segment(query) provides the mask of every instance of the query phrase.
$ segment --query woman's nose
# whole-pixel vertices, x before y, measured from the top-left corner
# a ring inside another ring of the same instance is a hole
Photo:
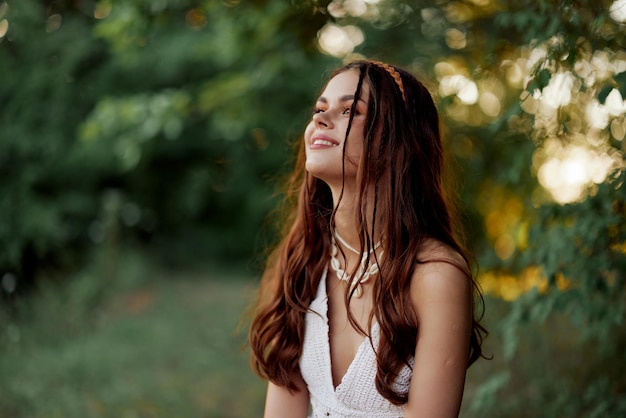
[[[328,128],[332,128],[332,123],[326,112],[318,112],[313,115],[313,120],[316,126],[320,126]]]

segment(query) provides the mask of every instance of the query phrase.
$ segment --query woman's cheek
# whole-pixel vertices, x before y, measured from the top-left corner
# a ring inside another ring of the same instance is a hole
[[[313,133],[315,126],[313,122],[314,121],[310,121],[308,125],[306,127],[304,133],[304,137],[305,143],[308,143]]]

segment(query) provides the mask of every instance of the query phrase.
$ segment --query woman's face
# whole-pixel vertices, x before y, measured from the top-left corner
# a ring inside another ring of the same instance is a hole
[[[306,170],[312,175],[330,184],[342,181],[342,150],[345,145],[345,180],[355,179],[359,162],[363,149],[366,114],[368,106],[369,94],[369,87],[363,82],[360,94],[347,143],[345,144],[351,109],[359,78],[359,72],[355,69],[350,69],[339,74],[332,78],[316,102],[314,113],[312,119],[306,128],[304,136],[306,155]]]

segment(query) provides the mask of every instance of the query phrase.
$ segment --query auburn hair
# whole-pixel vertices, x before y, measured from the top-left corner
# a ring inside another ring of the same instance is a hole
[[[355,68],[360,74],[355,97],[360,97],[364,82],[370,88],[363,149],[357,175],[360,210],[355,214],[360,235],[361,251],[373,248],[373,238],[379,229],[384,239],[384,257],[379,262],[380,270],[372,285],[374,307],[370,317],[379,323],[381,337],[376,352],[377,361],[376,386],[378,391],[393,404],[407,403],[408,394],[395,392],[394,383],[401,369],[409,363],[415,351],[418,329],[409,290],[416,263],[442,261],[454,264],[465,272],[474,289],[473,321],[468,356],[468,367],[482,355],[481,343],[487,333],[480,323],[483,300],[473,274],[471,259],[460,241],[451,192],[444,184],[445,159],[440,134],[438,114],[430,93],[414,76],[401,68],[378,62],[362,60],[350,63],[336,70],[330,77]],[[249,333],[252,366],[256,373],[277,385],[296,391],[305,329],[305,317],[323,274],[328,265],[334,219],[333,199],[328,184],[306,172],[304,143],[300,141],[294,170],[285,192],[287,214],[282,217],[284,228],[282,238],[269,257],[264,271]],[[447,259],[418,259],[426,244],[433,240],[444,244],[460,254],[464,261],[463,265]],[[357,100],[354,101],[346,136],[347,140]],[[353,293],[348,285],[344,299],[348,304]],[[378,223],[368,222],[366,214],[373,212]],[[349,320],[361,333],[365,333],[349,313]]]

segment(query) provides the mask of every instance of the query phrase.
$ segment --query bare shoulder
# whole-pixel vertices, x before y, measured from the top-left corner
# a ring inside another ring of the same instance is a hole
[[[421,308],[432,303],[445,304],[464,304],[471,300],[472,290],[472,285],[469,268],[464,258],[455,250],[443,243],[435,240],[429,240],[417,258],[417,261],[411,282],[411,299],[419,315]]]
[[[417,254],[417,259],[418,263],[429,264],[440,262],[451,264],[455,266],[463,271],[467,271],[468,268],[466,260],[461,255],[461,254],[443,242],[433,239],[429,239],[425,241],[424,245],[419,254]]]
[[[410,287],[410,297],[419,330],[414,355],[414,372],[411,382],[405,416],[450,417],[457,417],[461,404],[468,358],[472,321],[472,279],[467,264],[461,255],[448,246],[436,241],[429,241],[418,255]]]

